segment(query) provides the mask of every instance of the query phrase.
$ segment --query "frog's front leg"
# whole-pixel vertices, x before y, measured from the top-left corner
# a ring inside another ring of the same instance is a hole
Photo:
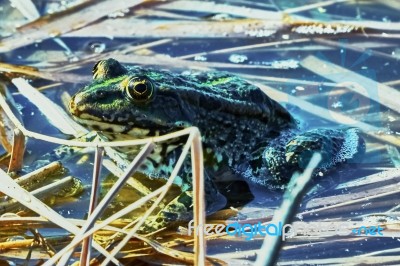
[[[149,218],[142,227],[140,231],[144,233],[147,232],[152,232],[168,226],[170,224],[174,222],[178,222],[189,221],[193,218],[193,193],[191,183],[190,184],[190,188],[188,190],[184,191],[170,202],[154,216]],[[211,213],[222,208],[226,203],[226,199],[218,191],[213,181],[205,171],[204,176],[204,184],[205,194],[206,212]],[[191,176],[190,178],[184,179],[182,180],[191,180]]]
[[[143,232],[152,232],[160,229],[166,227],[173,222],[182,221],[188,221],[192,218],[193,206],[193,191],[185,191],[169,203],[153,217],[151,217],[145,222],[140,231]]]
[[[61,145],[46,153],[41,155],[34,159],[33,163],[29,165],[24,166],[23,172],[30,172],[46,165],[51,162],[59,161],[63,163],[76,157],[81,156],[94,148],[87,147],[85,148],[66,145]],[[75,139],[76,140],[84,142],[91,142],[96,140],[103,141],[105,140],[105,137],[94,131],[92,131],[80,137]]]
[[[268,147],[264,152],[262,156],[269,175],[272,176],[270,184],[278,185],[287,184],[294,172],[298,171],[301,172],[305,169],[314,153],[319,152],[322,156],[322,160],[318,166],[317,173],[325,173],[345,163],[355,163],[360,161],[365,152],[365,144],[364,139],[360,136],[358,128],[348,128],[346,129],[317,129],[311,130],[293,137],[286,142]]]

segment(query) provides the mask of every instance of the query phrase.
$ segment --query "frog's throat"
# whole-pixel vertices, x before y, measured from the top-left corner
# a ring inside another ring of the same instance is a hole
[[[142,128],[131,125],[125,124],[127,125],[121,125],[103,122],[102,121],[98,121],[93,118],[88,117],[88,119],[84,119],[79,117],[73,116],[74,120],[75,120],[80,124],[85,126],[96,131],[99,131],[113,133],[118,134],[118,133],[131,135],[131,136],[140,138],[145,137],[157,135],[157,132],[153,132],[149,129]]]

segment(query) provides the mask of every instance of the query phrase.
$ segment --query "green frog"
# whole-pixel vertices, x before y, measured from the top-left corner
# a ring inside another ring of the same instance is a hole
[[[295,119],[283,106],[269,97],[257,87],[237,76],[224,72],[196,72],[186,71],[179,74],[168,71],[136,66],[130,67],[124,66],[114,59],[97,61],[93,69],[93,82],[80,90],[71,99],[69,109],[75,120],[94,130],[106,133],[112,139],[128,135],[134,138],[142,138],[166,134],[191,126],[199,127],[202,137],[206,172],[205,176],[206,202],[210,207],[219,194],[214,184],[215,172],[227,166],[234,174],[248,181],[272,189],[285,186],[295,171],[301,171],[306,167],[313,152],[320,152],[323,158],[316,172],[324,173],[346,162],[360,160],[365,150],[365,143],[356,128],[331,129],[317,129],[301,132]],[[185,165],[176,182],[181,189],[182,194],[159,213],[153,224],[154,229],[165,225],[170,221],[183,219],[185,210],[190,211],[192,202],[191,193],[192,184],[189,164]],[[163,144],[157,153],[149,157],[141,170],[151,178],[167,178],[185,141],[175,140]]]

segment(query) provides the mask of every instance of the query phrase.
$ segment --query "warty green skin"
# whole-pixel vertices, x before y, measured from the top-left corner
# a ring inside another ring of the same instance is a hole
[[[314,151],[322,152],[323,160],[321,169],[328,170],[341,163],[358,158],[362,155],[365,149],[364,142],[355,129],[334,130],[330,129],[316,129],[299,135],[293,117],[279,104],[270,98],[257,87],[239,77],[223,72],[203,72],[199,73],[185,72],[181,74],[141,67],[125,67],[113,59],[99,61],[93,69],[94,80],[74,95],[70,103],[70,112],[78,122],[96,130],[111,133],[115,136],[127,134],[139,138],[169,133],[190,126],[197,126],[202,134],[207,170],[215,171],[222,165],[227,165],[237,174],[251,181],[265,186],[286,184],[294,171],[303,169]],[[155,228],[165,225],[166,221],[180,219],[178,213],[191,204],[187,192],[191,187],[191,175],[189,166],[185,165],[178,182],[184,194],[158,215],[163,217]],[[159,170],[161,176],[168,177],[174,163],[179,153],[179,149],[168,149],[173,145],[178,147],[182,144],[178,141],[174,143],[166,143],[158,152],[166,158],[155,156],[146,162],[148,167],[142,170],[151,176],[154,171]],[[133,77],[146,77],[151,83],[154,89],[148,101],[135,101],[125,89]],[[206,190],[206,199],[209,203],[213,202],[217,194],[212,179],[206,174],[205,186]],[[178,208],[179,202],[184,202],[182,206]],[[351,143],[345,139],[354,139]]]
[[[250,158],[250,154],[258,144],[286,129],[295,126],[294,120],[284,108],[264,94],[260,89],[240,78],[223,72],[212,72],[177,74],[169,72],[139,67],[131,67],[123,75],[115,77],[96,79],[75,95],[71,101],[70,111],[80,123],[85,124],[96,130],[135,135],[139,137],[151,136],[168,133],[190,126],[195,126],[200,129],[205,147],[216,149],[225,157],[231,160],[231,165]],[[123,87],[124,81],[134,76],[146,76],[152,80],[156,91],[153,100],[145,104],[136,104],[127,97]],[[103,123],[95,125],[93,121]]]

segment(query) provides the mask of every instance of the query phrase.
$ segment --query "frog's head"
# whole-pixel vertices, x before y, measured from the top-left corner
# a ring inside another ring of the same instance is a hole
[[[138,136],[154,135],[159,130],[164,133],[180,128],[184,125],[190,124],[187,118],[187,109],[184,113],[176,96],[176,92],[164,85],[164,80],[170,77],[163,77],[163,72],[137,67],[127,69],[114,59],[108,59],[97,62],[93,69],[93,82],[83,88],[71,98],[69,108],[70,112],[78,122],[95,130],[117,133],[126,133]]]

